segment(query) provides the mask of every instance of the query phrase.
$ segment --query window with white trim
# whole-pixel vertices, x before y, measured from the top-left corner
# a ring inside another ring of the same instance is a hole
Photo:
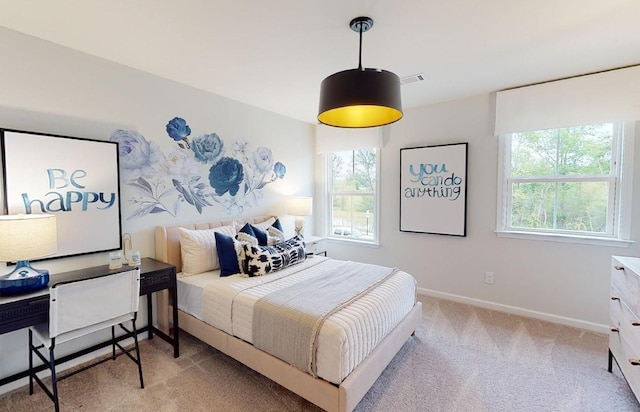
[[[357,241],[373,243],[378,240],[378,221],[377,217],[378,203],[378,188],[379,152],[374,148],[361,148],[359,149],[327,153],[328,211],[329,216],[327,232],[329,237],[336,239]]]
[[[602,123],[563,128],[521,132],[501,136],[500,163],[502,167],[498,216],[498,232],[505,232],[590,238],[624,239],[627,235],[621,228],[623,217],[623,167],[622,163],[625,134],[633,133],[632,124],[614,123]]]

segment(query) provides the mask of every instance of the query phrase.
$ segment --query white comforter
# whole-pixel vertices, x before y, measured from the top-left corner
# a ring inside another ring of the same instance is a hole
[[[333,383],[339,384],[405,316],[414,305],[416,296],[416,283],[414,278],[405,272],[398,271],[395,275],[357,301],[329,317],[321,329],[318,340],[317,365],[318,376]],[[320,273],[320,266],[337,267],[342,262],[318,256],[315,256],[301,263],[267,276],[247,278],[237,275],[214,279],[204,287],[202,299],[202,319],[207,323],[230,334],[252,343],[252,328],[253,306],[256,301],[270,292],[310,278]]]

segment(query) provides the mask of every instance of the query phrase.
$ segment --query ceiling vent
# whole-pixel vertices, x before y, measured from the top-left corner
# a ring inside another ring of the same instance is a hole
[[[425,80],[425,76],[424,73],[418,73],[420,74],[416,74],[408,76],[403,77],[400,79],[401,85],[405,85],[413,83],[420,82]]]

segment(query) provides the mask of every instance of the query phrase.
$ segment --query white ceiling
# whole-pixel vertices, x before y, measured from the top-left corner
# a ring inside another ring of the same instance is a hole
[[[307,122],[316,123],[320,81],[332,73],[356,67],[358,62],[358,35],[347,27],[352,18],[365,15],[374,19],[374,27],[363,35],[363,66],[391,70],[401,77],[424,72],[427,81],[402,86],[403,107],[407,108],[456,99],[522,85],[631,65],[640,64],[640,0],[238,0],[0,0],[0,25],[169,79]]]

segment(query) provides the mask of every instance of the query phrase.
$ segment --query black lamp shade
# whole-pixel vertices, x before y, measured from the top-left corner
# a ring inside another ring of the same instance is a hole
[[[391,72],[385,70],[369,68],[340,71],[327,77],[321,83],[318,120],[322,123],[331,126],[349,128],[361,128],[381,126],[398,121],[403,116],[401,103],[400,80],[398,76]]]

